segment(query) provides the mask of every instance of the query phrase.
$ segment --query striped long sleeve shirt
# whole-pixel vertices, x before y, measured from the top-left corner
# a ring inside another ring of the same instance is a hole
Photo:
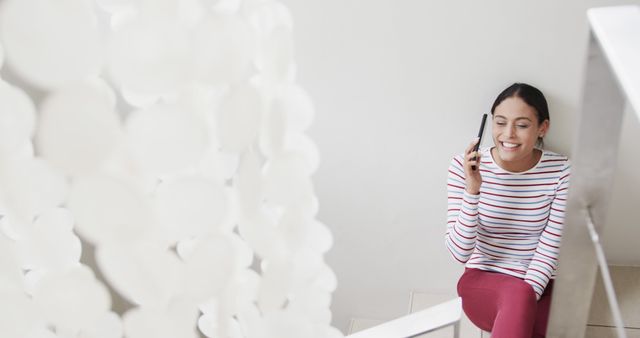
[[[545,150],[536,166],[524,172],[514,173],[504,170],[495,163],[490,152],[490,148],[483,148],[480,169],[482,184],[478,195],[472,195],[465,191],[465,175],[463,167],[463,155],[455,156],[450,165],[448,175],[448,212],[445,244],[453,258],[467,267],[502,273],[520,278],[531,285],[539,300],[550,279],[554,278],[558,263],[559,246],[562,233],[570,174],[570,162],[567,157]]]

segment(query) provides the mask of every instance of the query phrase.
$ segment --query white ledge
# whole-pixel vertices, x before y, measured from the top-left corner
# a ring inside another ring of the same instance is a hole
[[[346,337],[353,338],[400,338],[413,337],[420,334],[437,330],[449,326],[454,325],[460,321],[462,313],[461,297],[451,300],[418,312],[390,321],[368,329],[352,334]]]
[[[640,6],[628,6],[606,7],[589,9],[587,13],[593,34],[600,45],[619,84],[623,93],[640,120]]]

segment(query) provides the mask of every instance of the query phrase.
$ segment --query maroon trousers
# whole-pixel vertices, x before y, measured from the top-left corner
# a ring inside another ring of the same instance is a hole
[[[458,294],[462,299],[463,310],[469,319],[482,330],[491,332],[491,338],[532,338],[545,337],[551,301],[552,285],[553,281],[550,282],[540,300],[536,302],[536,296],[532,287],[522,279],[500,273],[467,268],[459,280],[457,286]]]

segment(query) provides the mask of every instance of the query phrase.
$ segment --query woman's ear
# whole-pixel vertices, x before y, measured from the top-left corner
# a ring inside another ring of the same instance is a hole
[[[539,128],[539,133],[538,137],[542,137],[541,138],[545,136],[549,128],[550,123],[548,119],[542,122]]]

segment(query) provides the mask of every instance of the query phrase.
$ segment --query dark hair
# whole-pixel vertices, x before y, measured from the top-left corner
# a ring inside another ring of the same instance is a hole
[[[550,119],[547,101],[546,100],[542,92],[538,89],[528,84],[522,83],[514,83],[500,93],[494,102],[491,109],[491,113],[493,116],[496,107],[506,99],[512,97],[517,97],[523,100],[528,105],[535,109],[538,120],[538,124]],[[543,140],[540,136],[538,139],[538,144],[541,148],[543,145]]]

